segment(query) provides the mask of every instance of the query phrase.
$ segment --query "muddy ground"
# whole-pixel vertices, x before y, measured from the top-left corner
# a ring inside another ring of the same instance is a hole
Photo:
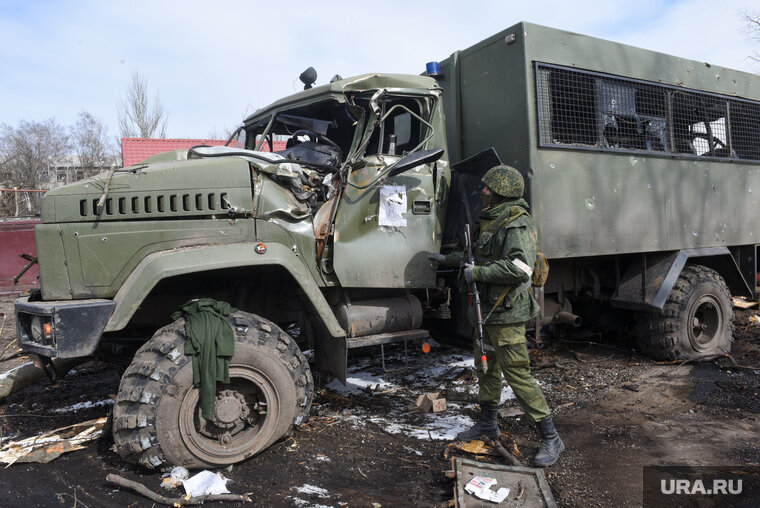
[[[567,448],[557,464],[545,470],[554,497],[561,507],[641,506],[643,465],[757,465],[760,461],[760,369],[760,327],[753,322],[754,311],[738,311],[733,356],[739,368],[728,358],[697,364],[661,365],[637,354],[625,338],[593,335],[549,341],[546,347],[532,351],[534,374],[542,385]],[[466,349],[442,345],[427,356],[410,351],[408,370],[384,374],[375,348],[351,359],[360,368],[351,374],[360,380],[352,391],[336,390],[322,378],[308,422],[288,437],[257,456],[222,473],[233,481],[228,486],[233,493],[250,493],[257,506],[447,506],[453,498],[454,482],[445,476],[454,455],[499,463],[495,457],[468,455],[451,447],[445,438],[467,424],[476,413],[472,392],[471,356]],[[161,474],[137,469],[122,462],[106,437],[46,464],[15,464],[0,471],[0,506],[150,507],[154,504],[138,494],[105,484],[106,474],[113,473],[138,481],[166,496],[180,496],[180,491],[160,490]],[[33,386],[0,401],[0,437],[22,438],[55,428],[106,415],[119,383],[117,368],[103,364],[87,364],[56,383]],[[520,452],[519,458],[528,464],[536,449],[537,435],[524,416],[509,416],[517,406],[514,400],[505,400],[500,421],[503,445]],[[417,414],[407,407],[424,391],[442,391],[449,400],[449,409],[441,415]],[[0,311],[5,313],[0,352],[13,338],[12,297],[0,299]],[[403,367],[402,350],[389,348],[389,367]],[[0,363],[1,372],[23,360],[16,359]]]

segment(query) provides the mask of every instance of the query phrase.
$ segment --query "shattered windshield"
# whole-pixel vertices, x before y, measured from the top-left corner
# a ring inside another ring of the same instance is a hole
[[[275,152],[286,158],[320,167],[338,169],[350,152],[355,139],[359,117],[363,114],[361,110],[352,111],[352,107],[347,102],[331,99],[292,108],[278,113],[273,117],[263,117],[248,124],[247,148],[253,150],[262,150]]]
[[[247,148],[254,150],[272,151],[290,159],[337,169],[347,160],[357,161],[362,157],[374,155],[404,155],[420,149],[432,132],[431,125],[424,120],[429,116],[432,106],[430,97],[392,95],[381,90],[348,95],[339,100],[335,98],[295,107],[257,119],[248,124]]]

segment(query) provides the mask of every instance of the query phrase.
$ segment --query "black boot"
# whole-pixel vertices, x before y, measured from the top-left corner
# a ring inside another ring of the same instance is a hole
[[[497,405],[482,405],[479,419],[477,423],[469,429],[461,432],[457,434],[457,440],[468,441],[484,436],[490,439],[494,439],[498,438],[500,434],[497,421]]]
[[[559,455],[564,449],[564,445],[553,424],[552,417],[548,416],[536,423],[537,428],[540,438],[540,445],[539,450],[534,458],[533,462],[534,466],[540,467],[544,467],[552,465],[558,460]]]

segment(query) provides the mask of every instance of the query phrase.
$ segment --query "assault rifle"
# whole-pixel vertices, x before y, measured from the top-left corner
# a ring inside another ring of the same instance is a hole
[[[481,367],[484,373],[488,371],[487,362],[487,358],[484,347],[483,336],[483,323],[480,296],[474,279],[470,284],[470,305],[474,308],[475,316],[477,323],[477,336],[481,353]],[[465,242],[468,254],[469,264],[475,266],[475,261],[472,249],[472,241],[471,237],[470,224],[466,223],[464,232],[465,236]]]

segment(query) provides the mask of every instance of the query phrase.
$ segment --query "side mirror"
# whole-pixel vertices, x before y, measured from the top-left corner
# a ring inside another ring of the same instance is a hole
[[[440,159],[444,153],[444,149],[433,149],[429,150],[424,150],[412,153],[402,158],[395,164],[391,167],[388,173],[389,177],[395,176],[420,165],[434,162]]]

